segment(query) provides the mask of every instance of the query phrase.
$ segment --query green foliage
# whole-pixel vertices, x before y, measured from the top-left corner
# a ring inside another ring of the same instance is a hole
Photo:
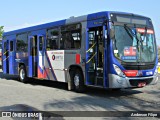
[[[0,37],[1,39],[4,31],[4,29],[3,31],[4,26],[0,26]]]

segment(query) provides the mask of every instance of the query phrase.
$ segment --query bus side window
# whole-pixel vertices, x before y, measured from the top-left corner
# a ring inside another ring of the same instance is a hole
[[[79,49],[81,46],[81,25],[79,24],[72,24],[74,25],[70,25],[61,27],[61,36],[60,45],[60,49]]]
[[[13,51],[13,41],[10,41],[10,51]]]
[[[42,51],[43,47],[43,37],[41,35],[39,38],[39,50]]]
[[[5,41],[4,44],[4,54],[7,50],[6,44],[7,45]]]
[[[30,40],[30,49],[29,47],[30,51],[30,55],[33,56],[33,49],[32,48],[34,37],[31,37]]]
[[[52,29],[49,29],[47,33],[48,33],[47,36],[47,50],[49,50],[58,49],[59,37],[59,29],[54,29],[56,28]]]
[[[16,38],[17,42],[16,40],[16,45],[17,47],[16,48],[17,52],[27,52],[28,50],[28,33],[24,33],[22,34],[18,34]]]
[[[70,49],[71,47],[71,36],[69,32],[68,32],[64,34],[62,34],[64,41],[64,49]]]
[[[73,48],[79,49],[80,47],[81,49],[81,40],[80,31],[76,31],[78,32],[73,32],[72,35],[73,44]]]

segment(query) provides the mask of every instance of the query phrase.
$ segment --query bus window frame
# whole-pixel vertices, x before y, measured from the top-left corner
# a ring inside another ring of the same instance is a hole
[[[10,44],[10,50],[8,51],[13,52],[14,50],[14,40],[11,40],[9,44]],[[12,41],[12,45],[11,43]],[[11,48],[12,48],[12,49],[11,50]]]
[[[30,33],[28,32],[22,32],[24,33],[20,33],[16,34],[16,38],[15,42],[16,40],[15,51],[18,52],[28,52],[28,48],[29,46],[28,45],[28,41]],[[22,35],[23,34],[27,34],[27,50],[25,51],[23,51],[17,50],[18,46],[17,44],[18,40],[17,39],[18,35]]]
[[[60,44],[61,47],[61,45],[62,33],[65,32],[69,31],[70,35],[72,35],[71,33],[73,33],[73,31],[79,31],[79,32],[80,36],[79,34],[80,38],[80,48],[75,48],[75,44],[73,49],[72,47],[70,48],[66,48],[62,47],[64,48],[59,47],[60,50],[76,50],[81,49],[82,45],[82,24],[80,23],[75,23],[73,24],[68,24],[60,27],[60,42],[59,40]],[[72,26],[75,25],[77,27],[78,24],[80,27],[76,29],[68,30],[67,31],[66,29],[68,26]],[[66,28],[65,29],[65,30],[62,30],[62,28]],[[70,36],[70,37],[71,37],[72,36]],[[64,44],[64,43],[63,42],[63,44]]]
[[[46,44],[45,48],[47,51],[58,50],[60,47],[60,35],[61,31],[59,25],[58,27],[54,27],[48,28],[46,30]],[[49,34],[48,31],[52,29],[55,30],[59,31],[58,32],[58,40],[57,44],[58,44],[56,49],[51,49],[49,48],[48,50],[47,46],[48,42],[48,38]]]

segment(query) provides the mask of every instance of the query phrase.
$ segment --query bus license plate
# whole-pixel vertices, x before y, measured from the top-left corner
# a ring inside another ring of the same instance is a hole
[[[138,82],[138,87],[142,87],[146,86],[146,83],[144,82],[140,82],[139,84]]]

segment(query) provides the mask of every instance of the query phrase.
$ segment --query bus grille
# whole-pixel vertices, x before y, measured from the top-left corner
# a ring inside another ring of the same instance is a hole
[[[139,83],[144,82],[146,83],[146,85],[150,84],[152,82],[153,78],[148,78],[143,80],[141,79],[135,79],[137,80],[133,79],[130,79],[129,81],[132,86],[138,86]]]
[[[123,65],[123,67],[127,70],[144,70],[153,69],[154,68],[154,64],[150,65],[140,65],[142,66],[136,65]]]

